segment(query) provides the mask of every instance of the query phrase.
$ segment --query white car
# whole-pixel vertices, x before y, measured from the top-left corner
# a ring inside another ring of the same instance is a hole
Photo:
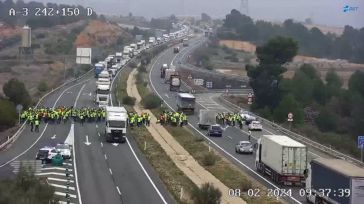
[[[253,114],[247,111],[245,111],[241,110],[240,113],[241,118],[247,123],[245,124],[249,124],[253,121],[257,120],[256,117],[253,116]]]
[[[257,130],[262,131],[263,128],[261,123],[258,121],[253,121],[249,124],[248,129],[251,130]]]
[[[247,141],[239,141],[235,148],[236,153],[244,153],[253,154],[253,144],[252,146],[251,142]]]
[[[55,148],[57,152],[59,152],[64,159],[70,159],[71,157],[71,148],[69,144],[65,143],[59,143]]]
[[[54,147],[50,147],[46,146],[38,150],[38,152],[36,156],[36,160],[45,160],[46,162],[50,162],[54,156],[56,156],[58,152],[57,151]]]

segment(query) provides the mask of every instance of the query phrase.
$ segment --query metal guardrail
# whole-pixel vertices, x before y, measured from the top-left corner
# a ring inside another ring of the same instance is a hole
[[[299,141],[320,151],[332,156],[336,158],[343,159],[349,162],[356,164],[360,166],[364,166],[363,162],[357,159],[340,152],[332,148],[318,143],[303,136],[289,130],[279,125],[268,120],[257,115],[253,114],[253,115],[263,123],[269,125],[274,128],[278,131],[281,132],[287,136],[291,137],[291,138]],[[233,108],[235,111],[239,111],[243,108],[236,105],[227,100],[222,97],[217,98],[222,102]]]
[[[92,69],[91,69],[84,74],[79,77],[65,82],[54,89],[48,92],[39,99],[35,107],[37,108],[39,105],[44,99],[44,98],[58,90],[63,87],[80,79],[84,77],[88,74],[94,70]],[[7,146],[8,145],[16,140],[20,135],[24,129],[25,128],[26,120],[20,127],[17,131],[17,132],[12,135],[13,136],[8,136],[8,137],[5,142],[1,143],[3,144],[0,143],[0,150]]]

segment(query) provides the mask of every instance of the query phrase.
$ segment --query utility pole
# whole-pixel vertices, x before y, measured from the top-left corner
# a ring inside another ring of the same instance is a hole
[[[249,16],[249,7],[248,0],[239,0],[241,1],[240,4],[240,11],[241,13],[246,15]]]

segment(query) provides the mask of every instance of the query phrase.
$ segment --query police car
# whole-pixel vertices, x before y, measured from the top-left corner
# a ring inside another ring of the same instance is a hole
[[[258,121],[252,121],[249,125],[249,127],[248,125],[249,130],[255,130],[262,131],[262,124]]]
[[[55,148],[57,152],[59,152],[64,159],[70,159],[71,157],[71,148],[69,144],[65,143],[60,143],[58,144],[57,144]]]
[[[52,158],[57,155],[57,150],[53,147],[45,146],[47,147],[44,147],[38,150],[38,152],[36,156],[36,160],[43,160],[47,162],[51,162]]]

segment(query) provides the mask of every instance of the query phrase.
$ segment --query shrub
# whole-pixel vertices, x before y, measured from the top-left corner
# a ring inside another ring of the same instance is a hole
[[[217,160],[217,156],[213,153],[210,152],[206,154],[203,157],[202,162],[204,166],[213,166],[216,162]]]
[[[41,81],[38,85],[37,87],[38,91],[43,92],[47,91],[48,89],[48,85],[45,81]]]
[[[31,98],[28,92],[25,87],[24,83],[14,78],[13,78],[4,84],[3,89],[4,94],[9,98],[9,100],[15,104],[22,104],[26,109],[31,103]]]
[[[248,191],[248,190],[253,188],[252,183],[251,181],[247,179],[243,179],[243,181],[241,181],[240,187],[241,191]]]
[[[1,114],[0,121],[0,130],[8,128],[14,126],[17,120],[17,115],[15,107],[10,101],[4,99],[0,99],[0,116]]]
[[[131,106],[135,105],[135,103],[136,99],[133,97],[128,96],[124,96],[123,98],[122,96],[122,103],[126,105],[133,105]]]
[[[199,188],[195,188],[192,192],[191,198],[192,198],[194,204],[216,204],[221,202],[221,198],[222,194],[220,190],[219,189],[214,187],[213,184],[209,183],[205,183]]]
[[[136,62],[133,61],[129,63],[129,66],[132,68],[136,68],[137,66]]]
[[[161,103],[161,102],[160,98],[154,95],[154,94],[150,94],[148,95],[144,98],[142,99],[141,103],[143,104],[144,108],[148,109],[152,109],[160,107]]]
[[[138,70],[139,72],[143,72],[146,73],[147,71],[146,66],[142,65],[140,66],[139,66]]]

